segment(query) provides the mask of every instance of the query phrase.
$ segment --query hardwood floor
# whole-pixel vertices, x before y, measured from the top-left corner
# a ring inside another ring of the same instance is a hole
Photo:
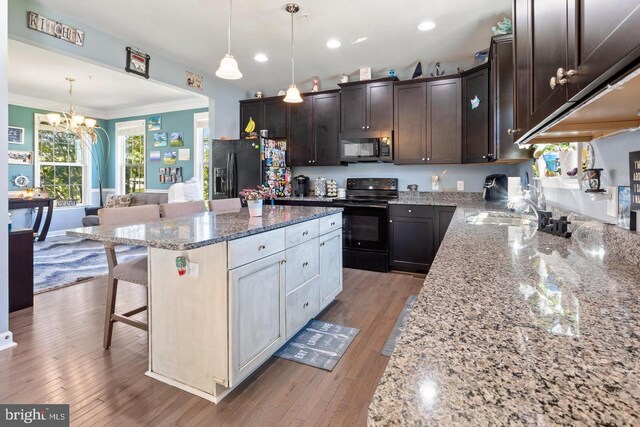
[[[107,281],[103,278],[35,296],[35,307],[10,315],[10,327],[19,346],[0,353],[0,403],[70,403],[72,425],[93,425],[214,426],[221,425],[264,426],[286,425],[307,426],[339,425],[366,426],[367,411],[372,395],[389,359],[379,353],[408,296],[419,293],[423,280],[402,274],[387,274],[345,269],[343,291],[336,302],[320,315],[320,319],[362,329],[333,372],[329,372],[274,357],[217,405],[147,377],[147,333],[121,324],[115,324],[112,348],[106,351],[101,346]],[[144,302],[144,287],[123,283],[120,289],[118,309],[122,311]]]

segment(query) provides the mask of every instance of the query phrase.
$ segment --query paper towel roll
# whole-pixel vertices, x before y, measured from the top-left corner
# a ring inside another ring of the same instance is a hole
[[[521,184],[521,182],[520,177],[508,177],[508,197],[509,199],[513,199],[517,196],[518,190]]]

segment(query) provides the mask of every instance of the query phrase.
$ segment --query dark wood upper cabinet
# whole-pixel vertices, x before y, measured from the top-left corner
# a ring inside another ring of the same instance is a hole
[[[312,97],[304,97],[302,103],[289,105],[289,118],[288,145],[287,149],[288,161],[290,166],[307,166],[311,165],[314,158],[314,153],[312,137]]]
[[[399,164],[421,164],[426,163],[427,151],[426,133],[427,133],[426,121],[427,87],[426,82],[406,84],[397,84],[394,88],[394,163]]]
[[[264,121],[264,114],[263,105],[261,101],[246,100],[248,101],[240,101],[240,129],[239,134],[241,138],[245,137],[245,129],[249,121],[251,117],[256,124],[255,131],[259,134],[260,130],[263,129]]]
[[[287,138],[287,103],[284,102],[282,97],[277,97],[279,98],[267,100],[263,102],[264,108],[264,129],[268,129],[268,138]]]
[[[339,133],[340,131],[340,92],[336,92],[319,94],[312,97],[313,101],[312,127],[315,150],[314,164],[318,166],[325,166],[340,165]]]
[[[515,90],[514,95],[514,124],[512,128],[512,134],[516,140],[524,135],[530,130],[529,121],[529,103],[530,98],[529,93],[530,69],[529,46],[529,0],[514,0],[514,19],[513,24],[515,37],[513,51],[514,57],[515,77],[514,86]]]
[[[531,151],[519,148],[514,142],[514,136],[518,135],[513,133],[515,127],[515,71],[513,65],[514,51],[513,35],[509,34],[493,37],[490,49],[490,82],[489,86],[491,102],[490,123],[490,152],[493,156],[492,161],[509,161],[526,160],[531,158]]]
[[[461,136],[461,98],[461,83],[460,78],[449,78],[435,81],[427,81],[427,163],[446,164],[461,163],[461,147],[462,143]]]
[[[489,65],[488,63],[463,75],[462,80],[462,103],[463,107],[462,116],[462,133],[463,163],[476,163],[487,162],[491,160],[493,156],[489,148],[489,117],[490,107],[489,84]]]
[[[569,79],[567,85],[569,98],[573,98],[591,84],[596,85],[614,74],[616,70],[629,64],[640,56],[640,3],[636,0],[619,0],[614,2],[602,0],[574,0],[569,2],[569,30],[573,29],[569,34],[569,64],[577,73]],[[574,101],[583,97],[578,95]]]
[[[393,82],[399,80],[394,77],[367,81],[340,84],[341,90],[341,133],[359,133],[369,131],[393,131]]]
[[[290,166],[329,166],[340,165],[339,137],[340,125],[340,91],[328,91],[323,93],[304,94],[302,103],[289,105],[288,157]]]

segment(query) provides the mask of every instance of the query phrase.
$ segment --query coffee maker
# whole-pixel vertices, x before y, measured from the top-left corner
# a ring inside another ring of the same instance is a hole
[[[308,176],[300,175],[293,178],[293,193],[294,197],[305,197],[309,195],[310,185],[310,180]]]

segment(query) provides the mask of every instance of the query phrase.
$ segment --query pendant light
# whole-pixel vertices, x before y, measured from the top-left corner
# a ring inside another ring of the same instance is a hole
[[[299,6],[294,3],[290,3],[285,6],[285,10],[291,14],[291,85],[287,91],[283,102],[294,103],[301,103],[302,99],[299,91],[294,82],[294,45],[293,20],[294,14],[299,11]]]
[[[238,67],[238,63],[230,52],[231,40],[232,0],[229,0],[229,13],[228,36],[228,48],[227,52],[224,57],[220,62],[220,65],[218,69],[215,74],[220,78],[225,79],[231,80],[235,80],[239,79],[243,76]]]

